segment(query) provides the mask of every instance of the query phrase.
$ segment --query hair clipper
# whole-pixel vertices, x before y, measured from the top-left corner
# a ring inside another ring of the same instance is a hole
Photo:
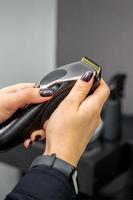
[[[94,77],[94,81],[91,90],[88,95],[89,95],[99,86],[101,77],[101,67],[86,57],[83,57],[81,61],[76,62],[68,64],[58,68],[51,72],[43,78],[42,77],[41,81],[36,84],[35,87],[39,87],[41,89],[49,89],[47,88],[54,90],[54,94],[52,100],[51,98],[48,102],[37,104],[32,104],[23,109],[20,109],[15,112],[8,120],[1,124],[0,125],[0,151],[3,151],[11,148],[23,142],[27,138],[29,138],[33,131],[37,130],[42,128],[45,121],[49,119],[49,118],[53,112],[57,107],[61,101],[65,98],[77,80],[81,77],[84,72],[89,71],[87,70],[93,71]]]

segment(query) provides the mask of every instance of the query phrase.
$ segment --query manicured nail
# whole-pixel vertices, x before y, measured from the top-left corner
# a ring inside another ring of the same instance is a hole
[[[35,141],[39,141],[41,138],[41,136],[40,135],[36,135],[35,137]]]
[[[48,90],[40,90],[40,96],[45,97],[49,97],[53,95],[54,91],[50,89],[46,89]]]
[[[29,146],[30,147],[34,144],[32,143],[34,142],[30,141]]]
[[[88,70],[89,71],[87,71],[81,76],[81,80],[86,82],[90,82],[89,81],[92,77],[93,76],[93,72]]]

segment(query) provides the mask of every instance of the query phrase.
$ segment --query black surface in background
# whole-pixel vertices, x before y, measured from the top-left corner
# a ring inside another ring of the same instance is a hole
[[[132,179],[133,175],[133,170],[131,165],[129,169],[128,166],[128,159],[131,155],[131,160],[129,162],[129,166],[132,162],[133,150],[133,116],[125,116],[123,117],[122,132],[122,139],[120,143],[119,142],[115,144],[116,143],[103,143],[103,145],[111,146],[111,148],[112,148],[114,144],[114,151],[118,149],[119,151],[119,147],[123,149],[124,146],[124,150],[125,148],[124,154],[120,154],[122,155],[123,166],[116,167],[113,169],[119,169],[117,170],[121,171],[123,167],[127,165],[127,169],[120,174],[115,177],[112,177],[112,180],[104,187],[100,189],[99,188],[99,193],[94,195],[88,196],[82,195],[81,193],[77,199],[87,199],[102,200],[106,199],[107,200],[109,199],[114,200],[116,199],[121,200],[125,199],[128,200],[133,199],[133,183]],[[102,174],[104,170],[105,170],[105,174],[110,168],[111,170],[114,164],[115,163],[111,163],[109,169],[106,169],[103,165],[103,168],[99,170],[99,172],[102,171],[101,175]],[[93,164],[93,162],[95,159],[92,155],[92,159],[90,163]],[[128,157],[128,152],[131,154]],[[111,174],[108,174],[108,178],[110,175]],[[89,184],[88,182],[88,187],[90,187]],[[95,145],[94,143],[94,149],[95,147],[96,143]],[[109,164],[105,162],[105,164],[107,164],[108,165]],[[103,179],[104,181],[104,176],[101,180]],[[130,150],[130,146],[131,148],[131,153]],[[116,154],[118,153],[119,154],[117,151]],[[96,153],[95,157],[97,155]],[[99,158],[98,158],[99,160],[101,159]],[[113,173],[115,173],[114,170]],[[127,158],[126,156],[127,153]],[[106,174],[105,177],[106,179]],[[117,145],[118,143],[118,147]]]

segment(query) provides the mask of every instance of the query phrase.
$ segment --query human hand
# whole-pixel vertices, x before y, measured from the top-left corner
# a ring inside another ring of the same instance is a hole
[[[48,100],[52,97],[52,92],[51,90],[47,90],[43,91],[38,89],[40,88],[33,88],[34,84],[32,83],[21,83],[19,84],[18,84],[1,89],[0,90],[0,123],[2,123],[12,116],[13,113],[20,108],[22,108],[27,105],[29,104],[40,103],[44,102]],[[44,136],[44,130],[39,130],[37,133],[37,131],[33,134],[32,138],[34,138],[39,135],[41,135],[43,140]],[[26,144],[30,145],[29,144],[30,140],[28,140]]]
[[[94,93],[86,98],[87,95],[91,88],[93,82],[93,78],[91,72],[86,72],[81,78],[81,80],[78,80],[73,88],[66,98],[62,101],[58,107],[54,112],[50,118],[47,124],[46,129],[46,145],[44,155],[50,155],[55,153],[57,157],[64,160],[72,165],[76,166],[80,158],[92,136],[99,124],[101,120],[100,115],[102,108],[109,95],[109,88],[102,79],[100,85],[94,92]]]

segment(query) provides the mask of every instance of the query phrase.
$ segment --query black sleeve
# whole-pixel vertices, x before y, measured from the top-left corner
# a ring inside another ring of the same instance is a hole
[[[10,194],[9,193],[5,200],[72,200],[72,189],[70,185],[69,181],[65,175],[55,169],[52,168],[47,166],[42,166],[42,165],[35,168],[30,169],[27,173],[20,181]]]

